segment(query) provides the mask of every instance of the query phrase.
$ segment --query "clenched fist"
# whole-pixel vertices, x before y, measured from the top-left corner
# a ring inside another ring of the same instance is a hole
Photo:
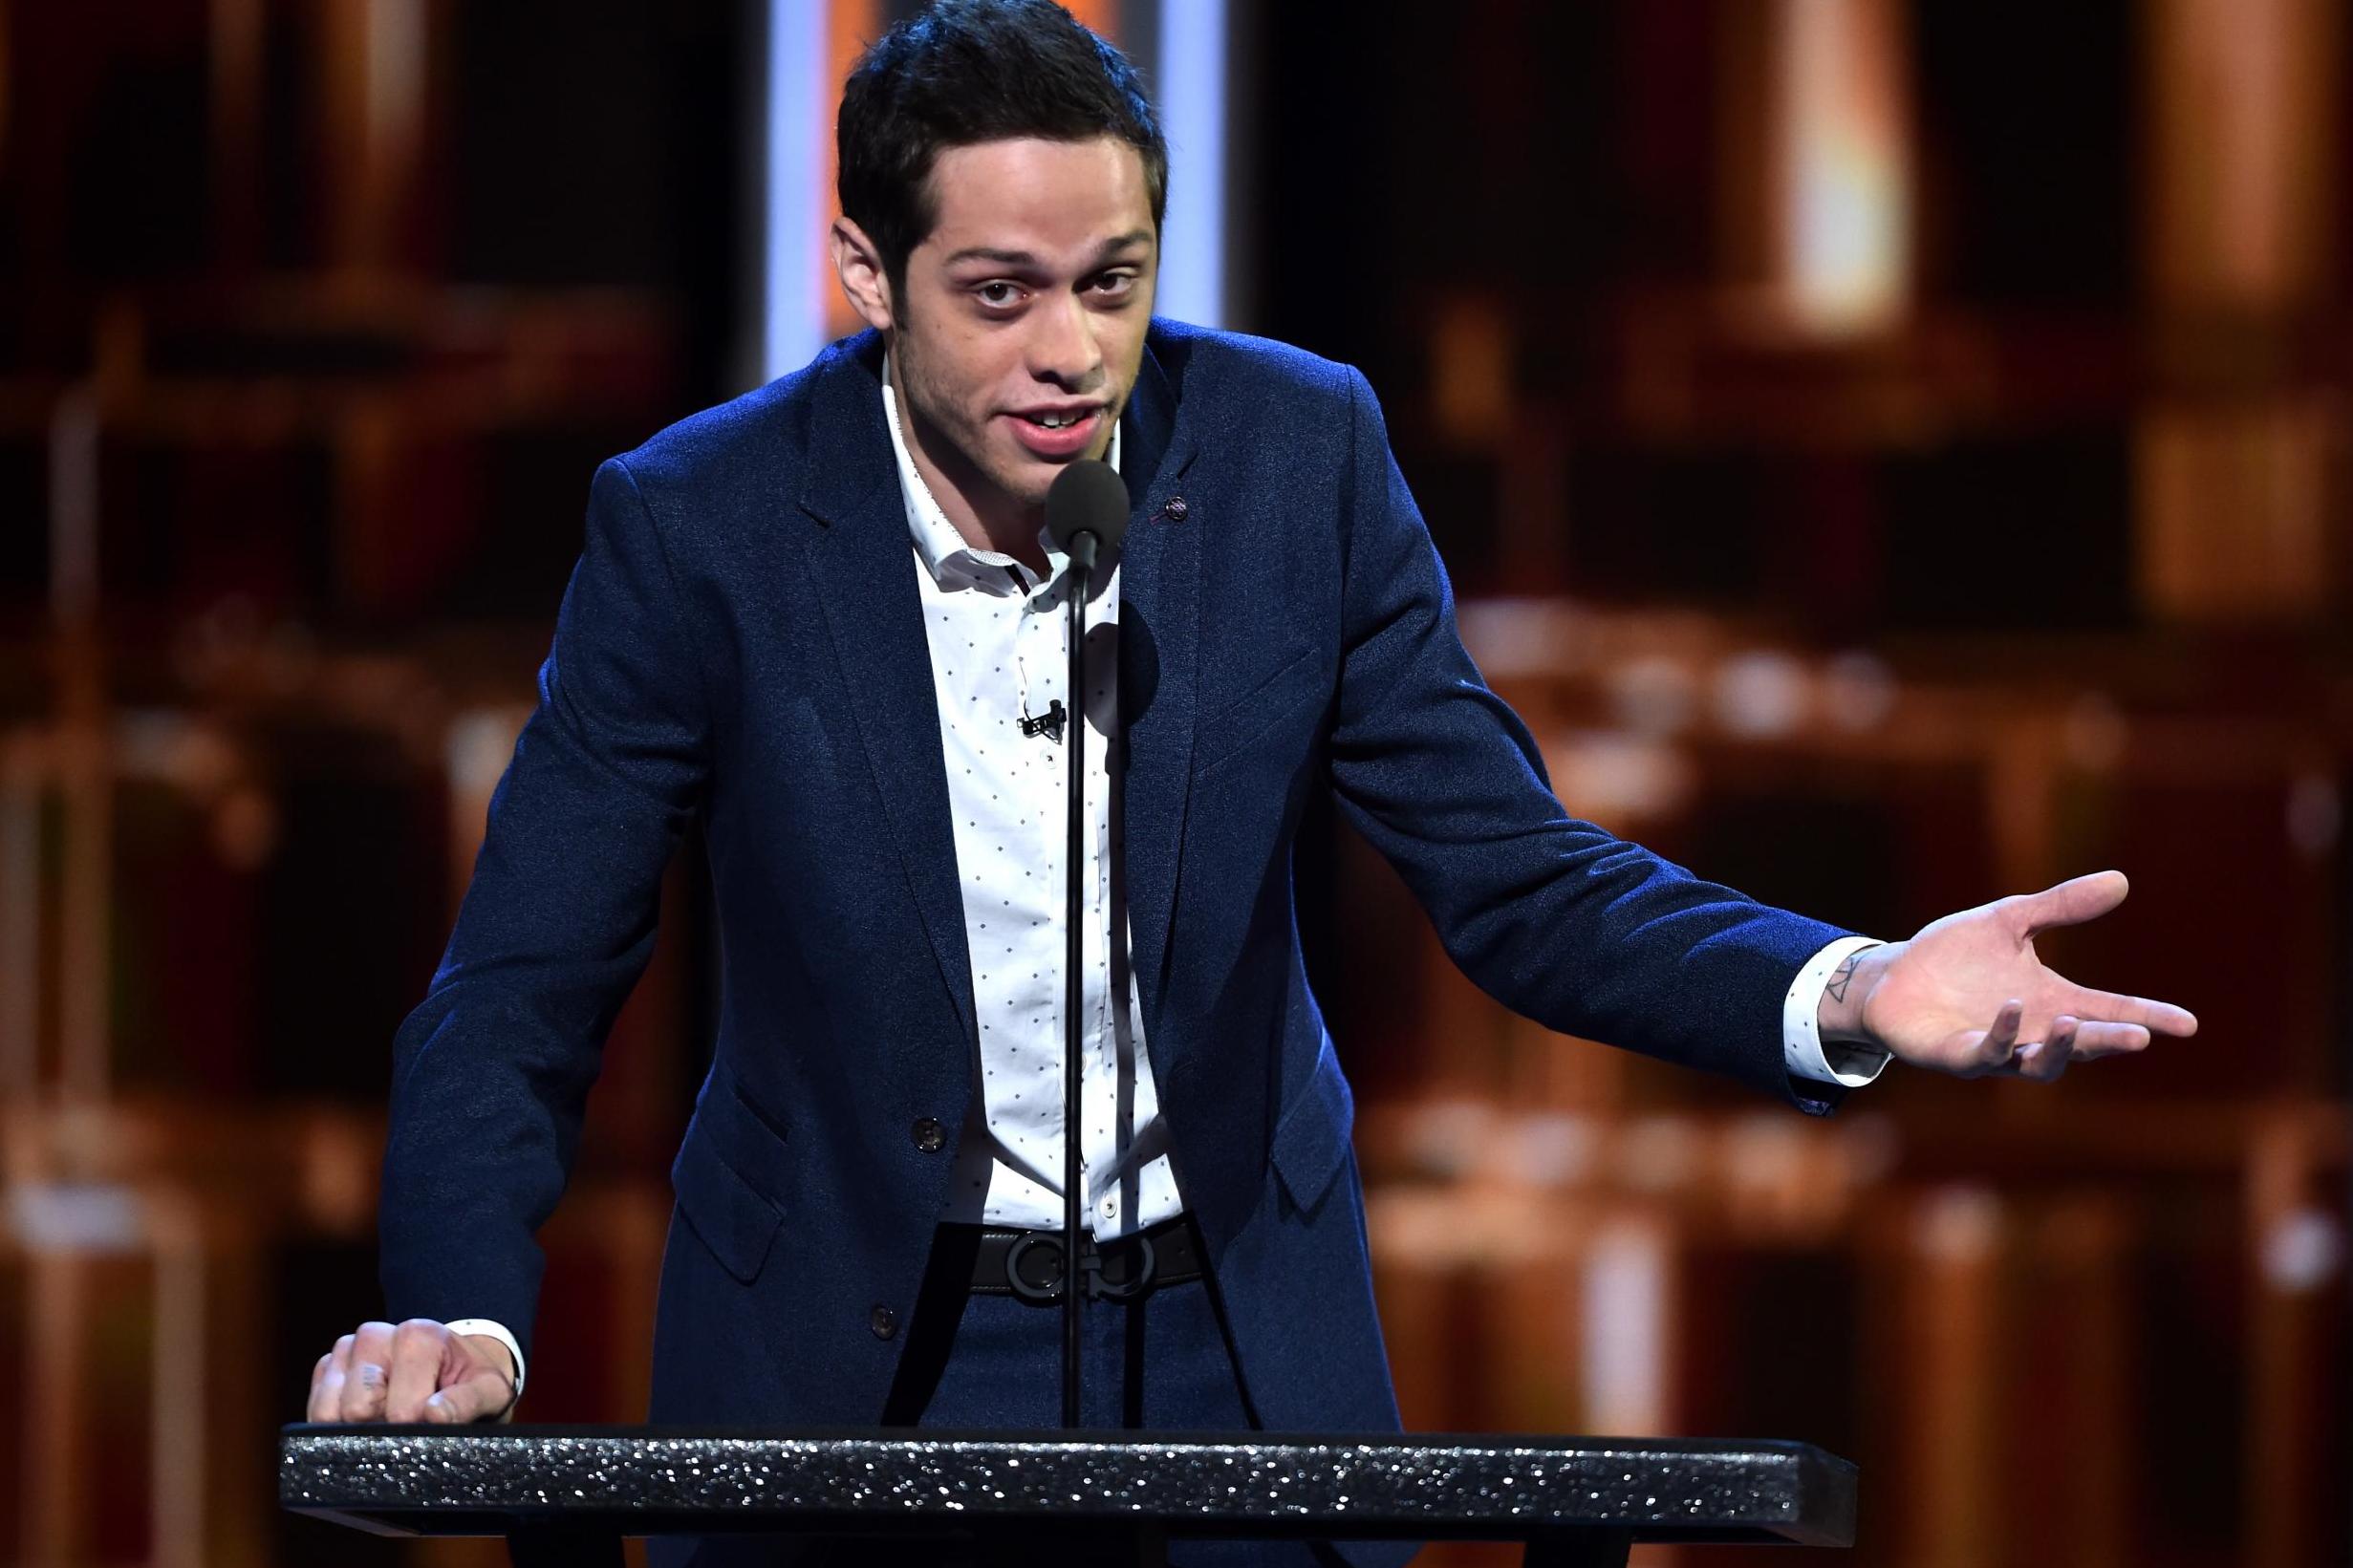
[[[342,1336],[314,1367],[306,1418],[313,1423],[464,1423],[508,1419],[515,1392],[514,1365],[506,1346],[493,1337],[453,1333],[442,1321],[419,1318],[396,1325],[381,1321],[363,1322],[354,1334]]]

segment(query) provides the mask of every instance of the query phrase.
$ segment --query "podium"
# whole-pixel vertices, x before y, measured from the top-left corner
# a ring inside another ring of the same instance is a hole
[[[1623,1565],[1633,1542],[1790,1542],[1842,1547],[1852,1544],[1856,1474],[1853,1464],[1802,1443],[1410,1433],[1359,1436],[1251,1432],[809,1430],[655,1426],[291,1425],[282,1428],[279,1496],[284,1508],[381,1535],[507,1536],[517,1567],[618,1568],[622,1536],[749,1532],[960,1538],[980,1548],[1084,1548],[1089,1561],[1163,1564],[1169,1540],[1188,1536],[1518,1540],[1527,1563],[1551,1568]]]

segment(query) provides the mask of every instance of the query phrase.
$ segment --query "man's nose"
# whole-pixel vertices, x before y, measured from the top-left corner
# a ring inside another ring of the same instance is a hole
[[[1081,301],[1066,293],[1052,307],[1032,315],[1036,330],[1030,341],[1031,371],[1036,376],[1075,391],[1088,387],[1100,372],[1102,358],[1092,317]]]

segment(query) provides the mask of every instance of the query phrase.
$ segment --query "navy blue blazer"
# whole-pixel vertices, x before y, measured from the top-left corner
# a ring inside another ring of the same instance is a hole
[[[693,813],[702,814],[724,954],[715,1059],[672,1170],[678,1213],[718,1268],[664,1268],[651,1420],[782,1425],[874,1424],[907,1337],[876,1338],[873,1308],[911,1313],[973,1088],[975,1011],[932,676],[901,494],[881,407],[877,335],[837,341],[804,370],[673,426],[595,473],[582,551],[441,968],[397,1037],[379,1226],[388,1319],[495,1317],[529,1349],[544,1257],[533,1237],[565,1191],[606,1033],[655,943],[658,880]],[[1491,996],[1545,1025],[1731,1075],[1817,1113],[1837,1092],[1786,1075],[1780,1028],[1785,992],[1804,960],[1844,931],[1755,902],[1570,816],[1554,797],[1530,733],[1487,687],[1458,640],[1448,582],[1360,373],[1283,344],[1155,320],[1121,438],[1133,506],[1119,619],[1128,897],[1146,1039],[1180,1189],[1205,1237],[1247,1390],[1268,1430],[1393,1431],[1399,1424],[1372,1297],[1349,1087],[1300,960],[1290,871],[1292,838],[1310,791],[1325,790],[1411,886],[1453,958]],[[950,1147],[926,1152],[910,1131],[923,1118],[949,1130]]]

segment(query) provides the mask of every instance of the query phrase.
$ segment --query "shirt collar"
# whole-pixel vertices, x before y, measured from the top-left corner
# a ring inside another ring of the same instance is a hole
[[[971,548],[945,515],[915,465],[904,438],[891,378],[891,361],[887,351],[884,356],[881,395],[915,549],[939,587],[981,586],[1001,591],[1005,582],[1004,569],[1018,566],[1012,557],[1002,552]],[[1046,548],[1050,577],[1060,573],[1066,559],[1041,527],[1040,540]],[[1119,466],[1120,430],[1115,421],[1105,459],[1115,472]]]

